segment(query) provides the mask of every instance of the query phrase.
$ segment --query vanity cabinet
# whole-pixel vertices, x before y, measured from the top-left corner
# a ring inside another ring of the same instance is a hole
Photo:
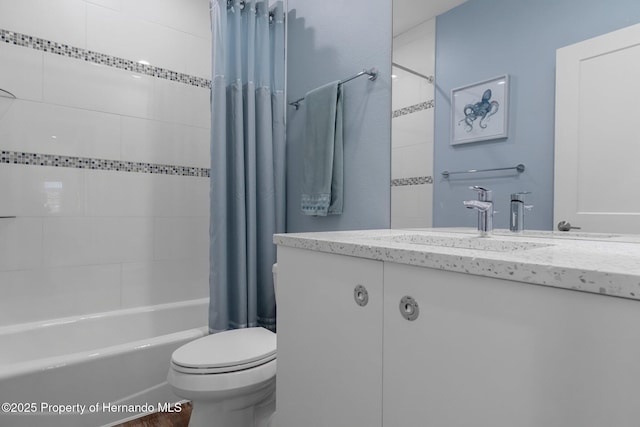
[[[278,251],[278,282],[277,292],[278,314],[278,370],[276,380],[277,406],[276,427],[381,427],[382,418],[382,296],[383,262],[279,246]],[[365,305],[359,305],[354,297],[354,290],[359,284],[366,289],[367,299],[363,290],[357,295],[361,304],[368,299]]]
[[[422,425],[427,426],[517,426],[521,427],[612,426],[635,426],[640,418],[640,407],[637,403],[640,385],[640,302],[536,285],[399,264],[384,263],[384,327],[383,406],[384,426]],[[400,300],[408,294],[418,303],[419,313],[415,320],[408,321],[401,314]]]
[[[444,427],[472,426],[565,427],[636,426],[640,416],[640,302],[618,298],[480,276],[290,248],[279,247],[280,275],[278,295],[278,427],[319,426],[371,427],[425,426]],[[362,282],[369,291],[369,304],[363,308],[354,303],[353,287]],[[417,302],[417,311],[410,305]]]

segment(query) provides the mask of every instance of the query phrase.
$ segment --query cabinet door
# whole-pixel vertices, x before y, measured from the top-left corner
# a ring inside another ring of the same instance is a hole
[[[382,262],[285,247],[278,247],[278,286],[277,290],[278,332],[277,410],[275,419],[277,427],[369,427],[382,426]],[[368,292],[368,303],[362,307],[354,300],[354,287],[362,284]]]
[[[384,263],[384,392],[383,425],[387,427],[410,426],[458,427],[462,426],[485,427],[507,426],[530,427],[566,427],[637,426],[640,418],[640,362],[640,303],[635,301],[470,275]],[[420,315],[413,321],[405,320],[400,313],[399,302],[405,294],[414,297],[418,304]]]

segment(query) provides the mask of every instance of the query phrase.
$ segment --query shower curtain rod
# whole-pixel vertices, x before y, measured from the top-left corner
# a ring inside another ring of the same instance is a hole
[[[432,84],[434,80],[434,76],[427,76],[411,69],[394,62],[392,62],[392,65],[400,69],[427,80],[428,82]]]
[[[368,70],[364,69],[364,70],[352,76],[340,81],[339,84],[343,84],[364,75],[369,75],[368,79],[372,81],[376,80],[378,73],[377,68],[372,68]],[[294,106],[296,110],[298,110],[301,102],[306,98],[302,97],[288,104]]]
[[[270,7],[268,12],[270,20],[274,19],[275,15],[275,12],[273,11],[274,7]],[[244,10],[246,3],[244,0],[240,0],[239,5],[241,10]],[[233,7],[233,0],[227,0],[227,8],[229,8]]]

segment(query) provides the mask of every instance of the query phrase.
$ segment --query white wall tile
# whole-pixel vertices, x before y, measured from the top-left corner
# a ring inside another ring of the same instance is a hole
[[[404,178],[420,176],[433,176],[433,109],[427,109],[392,119],[392,178]],[[393,39],[393,61],[427,76],[435,74],[435,19],[431,19],[401,34]],[[391,227],[396,228],[416,228],[432,227],[432,184],[410,186],[396,186],[391,188]],[[434,98],[434,86],[423,79],[394,67],[392,73],[398,76],[393,82],[392,108],[395,110],[428,101]]]
[[[185,44],[183,33],[165,26],[142,20],[124,13],[89,4],[87,8],[87,49],[135,61],[145,60],[152,65],[180,72],[185,72],[185,51],[189,48]],[[174,3],[173,11],[180,8]],[[157,8],[157,5],[150,6],[151,10]]]
[[[155,184],[153,196],[155,216],[178,217],[209,217],[210,209],[210,179],[202,177],[153,175]],[[208,240],[208,225],[206,231],[206,237]]]
[[[436,99],[435,98],[435,87],[424,79],[419,78],[419,91],[422,102]]]
[[[211,35],[210,29],[209,4],[208,0],[128,0],[122,4],[123,12],[145,20],[159,24],[201,37],[205,38]]]
[[[187,177],[171,175],[91,170],[86,170],[85,174],[86,186],[86,215],[96,217],[108,216],[113,217],[196,216],[204,216],[209,214],[209,180],[201,177]]]
[[[44,218],[43,246],[44,250],[44,265],[49,266],[72,266],[144,261],[152,259],[154,238],[153,229],[153,220],[146,218],[77,218]]]
[[[146,75],[140,75],[106,66],[98,65],[60,56],[48,54],[44,59],[44,101],[51,103],[72,107],[104,112],[142,117],[148,117],[153,97],[154,78]]]
[[[30,35],[81,48],[85,48],[85,29],[86,25],[85,14],[85,4],[83,0],[0,0],[0,28]]]
[[[433,176],[433,144],[428,144],[424,144],[414,145],[403,147],[392,148],[392,179],[401,178],[405,178],[421,176]]]
[[[127,307],[202,297],[208,295],[209,207],[209,180],[204,178],[18,165],[0,165],[0,182],[12,184],[0,188],[0,215],[20,215],[17,219],[0,220],[0,294],[0,325],[115,309],[122,303]],[[25,47],[0,44],[0,87],[17,94],[18,101],[0,100],[0,148],[7,150],[201,167],[209,167],[209,90],[42,52]],[[23,33],[132,60],[146,59],[153,65],[210,78],[210,31],[208,0],[0,0],[0,28]]]
[[[397,117],[392,119],[392,147],[396,148],[419,144],[432,143],[433,139],[433,108],[423,110]]]
[[[209,260],[206,253],[198,258],[183,260],[167,260],[144,263],[123,264],[122,303],[123,308],[158,304],[207,297],[209,293],[208,279],[209,275]]]
[[[19,46],[12,45],[5,43],[0,43],[0,79],[0,88],[8,91],[14,94],[18,99],[26,99],[38,101],[42,100],[43,92],[43,53],[35,50]],[[0,16],[3,14],[0,9]]]
[[[392,81],[392,110],[396,110],[402,108],[411,106],[423,102],[427,101],[433,98],[432,96],[427,99],[421,90],[423,84],[420,78],[400,69],[393,67],[392,72],[395,77]]]
[[[180,217],[176,218],[155,218],[155,260],[168,260],[191,259],[201,257],[209,252],[209,217],[197,217],[193,218]]]
[[[44,101],[72,107],[142,118],[147,118],[205,128],[210,127],[210,110],[208,89],[148,76],[135,74],[127,71],[53,55],[46,55],[44,61]]]
[[[155,214],[154,197],[156,192],[154,189],[156,181],[153,174],[110,171],[90,170],[84,171],[86,182],[86,215],[94,217],[151,217]]]
[[[39,218],[26,218],[22,218],[4,219],[0,219],[0,271],[29,269],[38,268],[42,265],[43,257],[42,245],[43,239],[43,221]],[[10,211],[1,215],[14,215]],[[0,208],[4,209],[4,205]]]
[[[83,0],[87,3],[100,6],[118,11],[122,10],[121,9],[122,1],[120,0]]]
[[[15,100],[10,97],[0,96],[0,121],[4,117],[6,113],[10,110]]]
[[[429,101],[434,99],[434,87],[426,80],[394,67],[393,66],[392,73],[395,76],[392,81],[393,89],[392,102],[392,110],[396,110]]]
[[[153,97],[150,106],[152,110],[150,118],[170,122],[179,123],[192,126],[206,128],[210,128],[211,117],[210,94],[209,89],[184,84],[163,79],[154,79]]]
[[[112,114],[96,112],[75,108],[71,108],[37,102],[16,100],[4,116],[0,118],[0,143],[3,149],[36,153],[56,154],[69,156],[92,157],[118,160],[120,156],[120,117]]]
[[[395,186],[391,188],[391,228],[428,228],[432,226],[432,210],[433,186],[429,184],[424,185],[402,186]]]
[[[129,117],[122,117],[122,159],[127,161],[146,162],[164,164],[171,164],[206,168],[210,168],[210,130],[206,128],[196,127],[145,119]]]
[[[435,19],[431,19],[393,38],[393,61],[423,74],[428,75],[433,75],[435,71]]]
[[[84,213],[83,188],[83,173],[79,169],[10,164],[0,164],[0,182],[6,183],[0,187],[1,210],[0,215],[10,214],[20,217],[62,216],[78,216]]]
[[[187,74],[194,75],[209,79],[212,79],[211,66],[211,34],[206,39],[189,34],[185,34],[185,46],[189,46],[185,51],[185,58],[186,64],[185,71]]]
[[[120,308],[121,296],[121,265],[104,265],[100,266],[66,267],[62,268],[25,270],[0,272],[0,326],[112,310]]]

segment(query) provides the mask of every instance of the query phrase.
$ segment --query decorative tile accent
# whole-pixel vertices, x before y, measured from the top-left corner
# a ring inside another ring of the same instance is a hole
[[[391,186],[409,186],[414,185],[433,184],[433,180],[432,176],[424,176],[420,177],[413,177],[407,178],[391,179]]]
[[[201,177],[210,177],[210,169],[193,167],[136,162],[68,156],[49,154],[31,153],[8,151],[0,151],[0,163],[73,168],[143,173],[186,176]]]
[[[0,41],[10,44],[31,48],[37,50],[68,57],[82,60],[93,63],[112,67],[159,78],[204,88],[211,88],[211,80],[149,65],[141,64],[135,61],[108,55],[56,42],[2,29],[0,29]]]
[[[424,102],[407,107],[393,111],[392,118],[394,118],[413,113],[427,109],[434,108],[435,106],[435,100],[430,100],[425,102]]]

